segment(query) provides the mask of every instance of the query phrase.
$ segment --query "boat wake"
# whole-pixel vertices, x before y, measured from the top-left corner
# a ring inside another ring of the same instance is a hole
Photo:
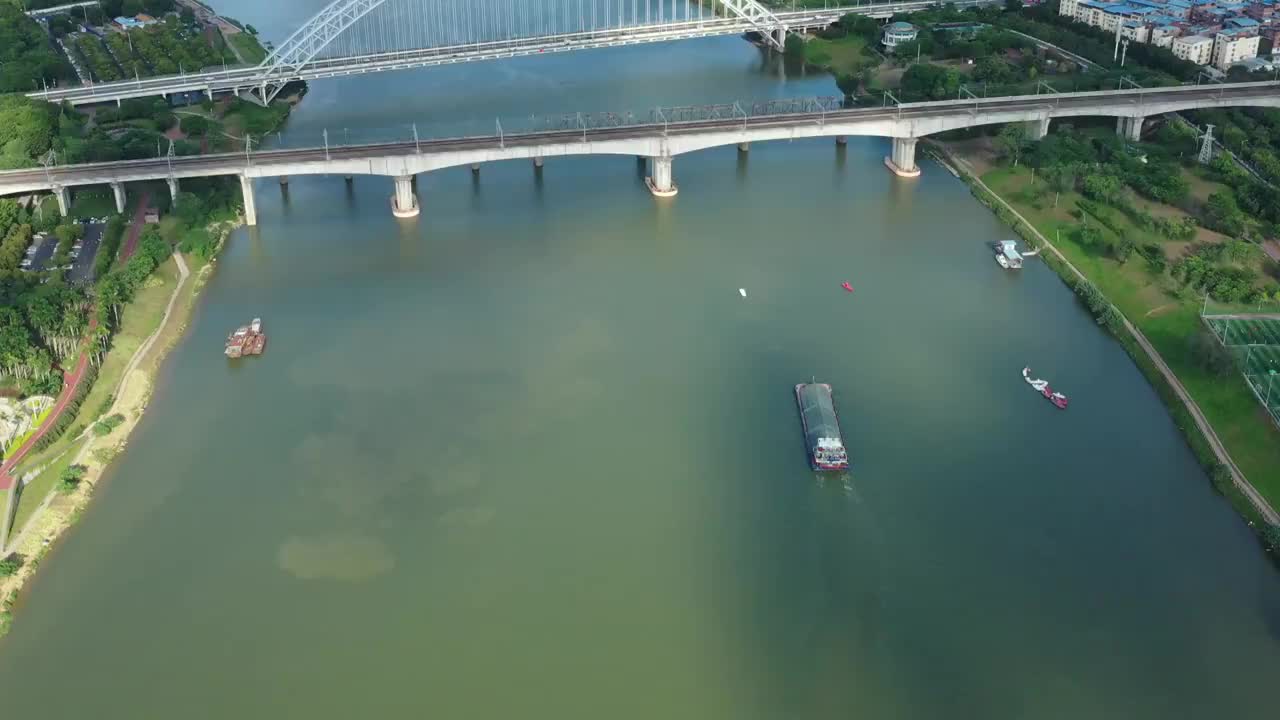
[[[1048,381],[1041,379],[1031,377],[1031,372],[1029,367],[1024,367],[1022,374],[1025,381],[1034,389],[1060,409],[1066,409],[1068,402],[1067,397],[1061,393],[1055,391],[1050,388]]]

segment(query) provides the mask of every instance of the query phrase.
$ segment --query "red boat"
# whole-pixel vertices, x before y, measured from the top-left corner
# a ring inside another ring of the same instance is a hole
[[[853,292],[853,289],[850,283],[846,281],[841,284],[841,287],[848,292]]]
[[[1066,409],[1068,404],[1068,398],[1061,393],[1052,390],[1047,381],[1039,379],[1034,379],[1030,376],[1030,372],[1029,368],[1024,368],[1023,372],[1023,376],[1027,383],[1042,394],[1045,398],[1050,400],[1054,405],[1060,409]]]
[[[1054,391],[1048,386],[1046,385],[1041,391],[1044,396],[1051,401],[1054,405],[1060,409],[1066,409],[1068,404],[1068,400],[1066,396],[1058,392]]]

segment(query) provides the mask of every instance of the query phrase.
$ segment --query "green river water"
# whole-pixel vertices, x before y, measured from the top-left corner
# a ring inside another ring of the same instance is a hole
[[[1010,274],[993,263],[989,243],[1012,236],[954,177],[928,161],[919,181],[896,180],[881,165],[889,141],[863,137],[838,150],[830,140],[757,144],[744,157],[731,147],[675,158],[679,197],[655,202],[630,157],[549,159],[539,178],[526,161],[421,176],[422,217],[407,223],[391,218],[388,178],[294,178],[285,196],[273,181],[257,185],[260,226],[234,233],[180,346],[169,356],[148,413],[81,522],[49,557],[20,603],[11,634],[0,644],[0,705],[6,718],[655,718],[737,719],[1251,718],[1273,715],[1280,667],[1280,580],[1244,524],[1214,492],[1155,394],[1121,349],[1040,262]],[[461,120],[522,113],[621,109],[834,93],[829,76],[790,77],[736,37],[318,82],[283,134],[286,141],[411,121],[445,132]],[[792,386],[813,377],[833,385],[854,467],[845,477],[820,478],[807,469]],[[278,39],[321,4],[234,1],[219,7]],[[226,332],[261,315],[271,336],[266,355],[230,365],[220,354]],[[1073,399],[1065,413],[1027,389],[1019,373],[1027,363]]]

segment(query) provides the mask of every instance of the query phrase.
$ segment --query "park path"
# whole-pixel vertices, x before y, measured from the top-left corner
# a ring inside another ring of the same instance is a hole
[[[53,427],[76,393],[88,365],[89,352],[87,347],[81,354],[73,371],[64,375],[64,386],[51,412],[37,429],[0,468],[0,491],[8,491],[14,486],[15,480],[11,473],[14,467],[32,450],[34,446]],[[91,317],[87,335],[91,336],[97,325],[97,317]]]
[[[123,266],[136,250],[137,243],[144,220],[150,197],[148,191],[144,191],[128,231],[128,235],[118,255],[118,262]]]
[[[1115,308],[1123,320],[1124,327],[1134,338],[1175,392],[1208,442],[1218,461],[1230,471],[1235,486],[1245,495],[1267,522],[1273,525],[1280,525],[1280,515],[1248,481],[1245,475],[1236,465],[1211,425],[1191,396],[1171,369],[1141,331],[1129,321],[1119,309]],[[1037,236],[1041,243],[1069,268],[1072,273],[1082,280],[1090,282],[1040,231],[980,179],[966,160],[952,155],[944,149],[948,156],[958,167],[962,167],[967,175],[994,198]]]
[[[161,319],[155,330],[148,336],[131,357],[113,394],[115,401],[106,414],[116,413],[129,379],[142,360],[149,352],[168,325],[171,314],[184,286],[190,275],[189,269],[180,253],[174,252],[173,257],[179,271],[179,278]],[[18,535],[10,542],[6,543],[4,537],[0,537],[0,549],[21,547],[29,529],[37,527],[37,520],[47,509],[56,493],[50,492],[41,502],[40,506],[32,513],[22,528],[12,528],[11,531],[18,531]],[[86,442],[81,444],[72,460],[72,464],[82,464],[92,447],[92,443]],[[0,492],[12,486],[3,484],[8,475],[6,466],[6,472],[0,475]],[[86,437],[90,429],[86,428],[82,437]],[[43,427],[49,427],[47,421]],[[87,359],[87,353],[82,359]]]
[[[75,394],[87,368],[89,354],[86,348],[81,354],[73,371],[64,375],[64,386],[51,412],[36,431],[0,468],[0,493],[12,489],[16,481],[11,472],[41,438],[52,428]],[[135,249],[149,199],[149,193],[144,192],[131,224],[126,245],[122,248],[119,256],[122,262],[127,260]],[[96,328],[97,322],[96,316],[92,316],[89,325],[89,336]]]

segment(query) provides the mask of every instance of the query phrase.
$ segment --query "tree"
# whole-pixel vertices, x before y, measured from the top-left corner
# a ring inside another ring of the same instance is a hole
[[[1237,204],[1234,194],[1228,189],[1210,194],[1203,208],[1205,226],[1231,236],[1239,236],[1245,231],[1246,217]]]
[[[1225,377],[1231,374],[1235,368],[1235,360],[1230,351],[1222,345],[1211,332],[1202,328],[1189,339],[1191,357],[1197,366],[1213,375],[1220,377]]]
[[[784,50],[785,55],[789,58],[796,59],[804,57],[804,40],[797,34],[788,34],[785,41]]]
[[[1113,175],[1101,173],[1095,173],[1087,175],[1083,182],[1083,191],[1086,196],[1092,199],[1109,204],[1116,204],[1121,200],[1124,187],[1119,178]]]
[[[996,137],[995,142],[998,153],[1006,159],[1012,159],[1012,163],[1016,166],[1022,154],[1030,143],[1024,126],[1019,123],[1013,123],[1005,126]]]
[[[960,75],[952,69],[924,63],[917,63],[910,66],[902,76],[900,90],[903,100],[924,98],[937,100],[944,99],[954,99],[958,92],[960,81]]]
[[[993,56],[986,56],[977,60],[973,72],[973,77],[977,80],[998,84],[1012,81],[1015,75],[1013,67],[1003,59]]]
[[[849,74],[837,76],[836,81],[837,86],[845,97],[851,97],[857,94],[860,86],[860,79],[857,75]],[[184,121],[184,129],[185,127],[185,119]]]
[[[143,13],[145,9],[142,0],[124,0],[121,6],[121,13],[125,16],[132,17]]]
[[[79,465],[73,464],[64,469],[59,476],[59,489],[63,492],[72,492],[77,488],[84,477],[86,473],[87,469],[84,465]]]
[[[0,577],[6,577],[11,576],[17,572],[23,564],[21,556],[14,554],[0,560]]]

